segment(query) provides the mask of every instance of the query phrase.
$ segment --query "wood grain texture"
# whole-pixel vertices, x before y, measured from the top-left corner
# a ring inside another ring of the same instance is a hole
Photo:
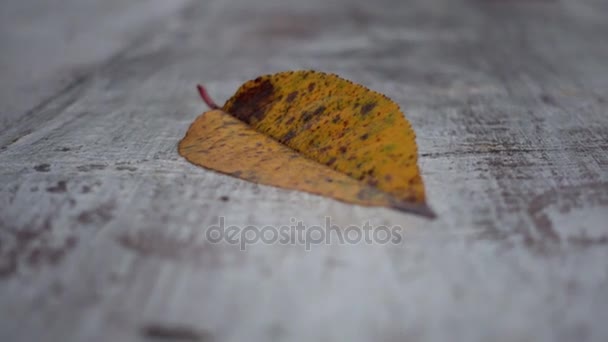
[[[31,0],[2,2],[0,118],[0,341],[108,341],[176,340],[191,341],[289,340],[502,341],[606,341],[608,334],[608,178],[608,7],[603,0],[563,1],[450,0],[313,1],[58,1],[48,5]],[[434,222],[385,209],[358,207],[315,196],[248,183],[193,166],[178,156],[175,146],[204,106],[196,96],[194,85],[203,82],[218,101],[229,97],[242,82],[262,74],[303,67],[333,72],[378,91],[399,103],[417,132],[421,168],[430,204],[440,217]],[[208,243],[204,234],[222,215],[230,225],[287,225],[293,217],[308,225],[323,225],[327,216],[342,229],[352,224],[399,225],[405,229],[400,244],[315,245],[307,252],[304,245],[255,244],[242,251],[232,245]]]

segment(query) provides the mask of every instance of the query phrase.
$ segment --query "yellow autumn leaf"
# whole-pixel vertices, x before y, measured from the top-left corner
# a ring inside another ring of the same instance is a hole
[[[414,132],[397,105],[385,96],[331,74],[312,71],[295,71],[263,76],[245,83],[221,109],[211,101],[204,90],[200,88],[203,99],[213,109],[196,119],[179,145],[179,153],[192,163],[254,182],[313,193],[360,205],[390,207],[431,217],[435,216],[426,204],[424,187],[417,163],[417,150]]]

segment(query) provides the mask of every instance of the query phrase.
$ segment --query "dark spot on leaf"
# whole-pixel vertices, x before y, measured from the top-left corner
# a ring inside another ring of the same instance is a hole
[[[341,153],[343,154],[347,152],[347,148],[346,146],[343,146],[339,147],[340,154]]]
[[[263,119],[266,114],[265,107],[273,101],[274,87],[269,80],[260,81],[256,81],[257,84],[253,87],[247,90],[238,92],[231,106],[226,106],[225,111],[231,114],[243,122],[250,123],[252,117],[259,120]]]
[[[337,158],[333,157],[331,158],[327,161],[326,165],[330,166],[335,163],[336,159]]]
[[[45,163],[46,164],[41,164],[34,166],[34,169],[39,172],[49,172],[50,170],[50,165]]]
[[[332,123],[334,123],[334,124],[338,122],[340,120],[340,116],[338,115],[337,115],[332,119]]]
[[[287,142],[291,140],[295,135],[295,132],[293,130],[290,130],[283,136],[282,140],[283,142]]]
[[[317,84],[313,83],[310,83],[308,87],[308,91],[311,92],[315,89],[315,85]]]
[[[311,120],[313,116],[313,113],[307,111],[303,113],[302,114],[302,121],[305,123]]]
[[[316,115],[322,114],[325,110],[326,108],[325,106],[321,106],[317,108],[313,114]]]
[[[375,103],[369,103],[362,106],[360,111],[361,115],[365,115],[367,114],[376,107],[377,104]]]
[[[294,101],[298,94],[298,91],[294,91],[292,92],[287,96],[286,101],[286,102],[290,103]]]
[[[290,125],[294,120],[295,119],[293,116],[289,118],[285,123],[286,125]]]
[[[365,140],[370,136],[366,133],[360,136],[361,141],[362,140]]]

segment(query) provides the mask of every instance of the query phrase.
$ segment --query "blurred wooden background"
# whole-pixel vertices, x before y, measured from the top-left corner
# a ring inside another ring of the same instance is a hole
[[[211,341],[604,341],[608,338],[608,2],[601,0],[560,1],[492,0],[335,0],[225,0],[221,1],[167,0],[11,0],[0,3],[0,341],[137,341],[154,340]],[[399,103],[417,132],[421,167],[430,203],[440,217],[431,221],[385,209],[353,206],[311,195],[252,184],[194,167],[178,156],[176,146],[191,122],[205,109],[193,86],[201,81],[219,102],[229,97],[242,82],[265,73],[302,68],[334,72],[387,95]],[[338,226],[371,224],[403,226],[403,241],[398,244],[315,245],[308,252],[303,245],[257,244],[242,252],[235,246],[205,242],[205,231],[222,215],[230,225],[289,225],[293,217],[307,225],[324,224],[326,215]]]

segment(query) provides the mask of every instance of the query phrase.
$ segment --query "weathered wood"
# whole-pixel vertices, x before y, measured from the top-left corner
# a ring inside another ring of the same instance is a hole
[[[562,1],[435,0],[427,1],[208,1],[68,1],[42,7],[30,0],[1,3],[0,58],[0,305],[0,341],[215,340],[310,340],[605,341],[608,337],[608,186],[608,8],[604,0]],[[228,98],[241,83],[260,74],[301,67],[334,72],[388,95],[402,106],[416,130],[429,201],[440,217],[434,222],[385,209],[357,207],[311,195],[252,184],[194,167],[178,156],[175,146],[195,117],[205,109],[195,94],[194,84],[203,82],[217,100]],[[241,252],[238,247],[205,242],[205,233],[222,215],[229,225],[290,225],[293,217],[308,225],[323,225],[327,216],[343,229],[352,224],[397,225],[405,228],[400,244],[315,245],[307,252],[304,245],[256,244]]]

